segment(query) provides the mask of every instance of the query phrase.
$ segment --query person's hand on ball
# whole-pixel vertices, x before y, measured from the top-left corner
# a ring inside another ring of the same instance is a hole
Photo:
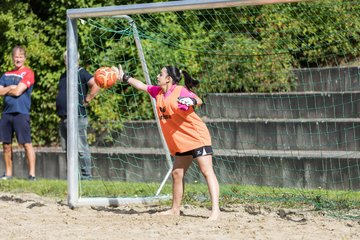
[[[117,75],[117,79],[121,81],[122,83],[123,79],[124,71],[123,72],[122,67],[119,63],[118,67],[113,66],[111,67],[113,71],[114,70],[115,71]]]
[[[197,104],[197,102],[195,98],[187,97],[178,97],[178,102],[184,105],[189,106],[193,106]]]

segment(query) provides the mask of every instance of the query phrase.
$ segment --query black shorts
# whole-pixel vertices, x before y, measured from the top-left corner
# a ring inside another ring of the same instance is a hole
[[[31,143],[30,117],[31,116],[27,114],[15,113],[5,114],[4,112],[0,121],[0,142],[2,142],[8,144],[12,143],[13,136],[14,132],[16,133],[16,137],[18,141],[19,144]]]
[[[212,147],[210,146],[204,146],[202,147],[185,152],[181,153],[176,153],[175,156],[187,156],[192,155],[192,156],[194,159],[200,156],[212,155],[213,153]]]

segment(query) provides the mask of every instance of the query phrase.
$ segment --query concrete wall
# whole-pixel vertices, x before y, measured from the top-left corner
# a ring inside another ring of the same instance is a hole
[[[294,71],[297,81],[297,87],[296,91],[307,92],[315,91],[326,92],[333,92],[356,91],[360,91],[360,67],[339,67],[335,68],[329,67],[327,68],[313,68],[295,69]]]
[[[67,168],[66,153],[59,148],[36,148],[36,173],[38,177],[52,179],[66,179],[67,175]],[[19,178],[28,178],[28,173],[25,154],[24,150],[21,148],[15,148],[13,154],[13,176]],[[0,155],[0,167],[1,175],[5,170],[5,165],[3,159],[3,152],[1,148]]]
[[[206,99],[206,103],[202,108],[201,114],[210,118],[247,119],[254,119],[258,118],[267,119],[309,119],[332,118],[358,118],[360,110],[360,91],[358,92],[299,92],[270,94],[260,93],[253,94],[235,93],[230,95],[221,93],[209,94]]]
[[[214,167],[219,180],[223,183],[238,183],[250,185],[272,186],[281,187],[314,188],[335,189],[360,189],[359,167],[360,161],[360,154],[349,154],[343,157],[323,156],[320,153],[307,156],[301,156],[297,153],[281,156],[280,152],[243,152],[240,154],[234,154],[221,150],[216,150],[214,157]],[[165,160],[165,155],[158,153],[141,153],[139,148],[135,154],[130,154],[121,153],[123,148],[117,148],[114,152],[109,154],[105,151],[112,149],[103,149],[100,152],[94,149],[93,156],[93,171],[95,178],[108,179],[119,181],[161,182],[167,171],[168,167]],[[37,162],[36,170],[38,178],[57,179],[66,179],[67,172],[65,152],[58,149],[36,148]],[[18,178],[27,178],[27,172],[24,155],[22,151],[16,151],[14,158],[14,176]],[[193,164],[187,175],[187,182],[204,181],[196,164]],[[4,169],[3,161],[0,161],[0,168]],[[161,148],[156,150],[161,152]]]

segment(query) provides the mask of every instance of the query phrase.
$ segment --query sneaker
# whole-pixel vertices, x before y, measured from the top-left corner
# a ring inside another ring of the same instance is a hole
[[[4,174],[4,176],[3,174],[0,178],[0,180],[8,180],[12,179],[12,176],[8,176]]]
[[[28,180],[31,181],[36,181],[36,177],[34,176],[29,175]]]

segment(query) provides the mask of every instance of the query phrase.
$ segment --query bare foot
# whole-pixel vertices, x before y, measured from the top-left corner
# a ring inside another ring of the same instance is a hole
[[[214,221],[218,219],[220,214],[220,210],[213,210],[211,213],[211,214],[207,220],[210,221]]]
[[[163,211],[158,213],[158,215],[164,215],[162,216],[166,215],[169,215],[180,216],[180,210],[168,209],[170,210]]]

